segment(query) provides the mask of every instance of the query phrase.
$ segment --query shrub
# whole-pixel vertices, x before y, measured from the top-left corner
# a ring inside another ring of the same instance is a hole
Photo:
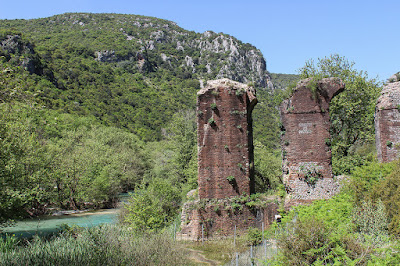
[[[286,228],[282,231],[277,240],[277,242],[283,256],[283,265],[310,265],[317,261],[319,258],[323,258],[327,256],[329,252],[329,233],[325,225],[322,221],[310,217],[309,219],[300,220],[293,225]]]
[[[248,230],[247,235],[247,241],[248,245],[257,245],[262,243],[262,231],[257,228],[250,227]]]
[[[385,208],[382,201],[378,200],[375,204],[370,201],[364,201],[361,205],[354,208],[353,217],[354,225],[356,226],[356,230],[363,236],[367,235],[371,237],[372,243],[377,244],[381,244],[385,242],[388,238],[388,221]]]
[[[126,213],[124,218],[124,222],[130,225],[130,226],[135,232],[140,233],[155,231],[159,230],[170,224],[173,220],[177,213],[181,202],[181,197],[179,189],[167,180],[156,178],[146,187],[140,187],[136,188],[135,193],[130,196],[129,203],[125,205]]]
[[[372,192],[370,198],[375,201],[381,200],[385,206],[389,221],[389,232],[399,237],[400,237],[400,226],[399,228],[400,220],[400,161],[395,162],[395,163],[393,172],[385,178],[381,178],[379,181],[374,184],[371,184]]]

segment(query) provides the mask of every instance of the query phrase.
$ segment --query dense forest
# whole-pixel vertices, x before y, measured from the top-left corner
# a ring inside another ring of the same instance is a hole
[[[287,213],[282,208],[283,222],[289,230],[282,230],[282,225],[274,224],[271,231],[283,231],[274,237],[279,238],[281,252],[277,261],[300,265],[351,264],[366,264],[370,261],[390,264],[399,261],[397,257],[399,231],[399,163],[382,164],[376,163],[374,141],[374,109],[382,84],[368,77],[367,72],[355,70],[353,63],[338,55],[307,62],[297,75],[268,73],[264,57],[258,49],[226,34],[213,32],[197,33],[184,30],[172,22],[155,18],[133,15],[70,13],[47,18],[28,20],[0,20],[0,226],[8,226],[16,219],[48,213],[58,209],[94,209],[114,206],[120,192],[135,191],[124,211],[124,221],[134,233],[159,232],[179,219],[179,211],[188,191],[197,188],[197,159],[195,107],[196,93],[208,80],[225,77],[257,87],[258,103],[253,111],[256,193],[278,194],[284,200],[285,190],[281,178],[280,120],[278,106],[293,90],[297,81],[304,78],[340,77],[346,83],[346,90],[332,100],[330,111],[332,123],[330,145],[332,150],[334,174],[349,176],[342,193],[331,200],[320,201]],[[93,240],[104,239],[104,248],[121,249],[121,242],[107,242],[98,230],[88,233]],[[108,227],[106,234],[119,234],[123,240],[130,232]],[[68,241],[75,241],[77,234],[69,232]],[[94,245],[89,240],[81,245]],[[126,251],[126,257],[135,253]]]

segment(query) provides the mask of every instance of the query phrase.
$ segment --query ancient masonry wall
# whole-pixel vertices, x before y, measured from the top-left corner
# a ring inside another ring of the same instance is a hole
[[[208,81],[205,88],[198,92],[197,106],[198,124],[198,180],[199,188],[197,200],[186,203],[183,208],[181,218],[181,231],[177,235],[178,239],[200,240],[203,234],[205,238],[232,236],[236,226],[236,232],[239,233],[246,230],[250,227],[257,227],[261,229],[263,223],[267,227],[273,220],[278,208],[278,199],[266,202],[260,207],[248,207],[245,202],[239,203],[235,201],[239,198],[245,198],[254,192],[254,179],[252,120],[251,113],[257,101],[254,89],[243,84],[226,79]]]
[[[243,204],[235,208],[229,200],[221,200],[205,202],[201,200],[192,201],[185,204],[182,211],[181,222],[181,231],[177,235],[177,239],[188,240],[200,240],[203,236],[204,239],[221,238],[233,236],[236,228],[236,234],[240,234],[244,232],[250,227],[262,229],[262,227],[267,228],[275,219],[279,204],[277,199],[271,199],[265,202],[264,207],[249,207]]]
[[[375,112],[375,130],[377,154],[378,160],[382,162],[389,162],[395,160],[400,157],[400,82],[394,82],[386,85],[383,89],[381,95],[378,99]]]
[[[254,106],[257,102],[254,89],[243,84],[226,79],[209,81],[205,87],[198,92],[197,106],[198,120],[198,173],[199,193],[200,199],[225,198],[244,194],[249,195],[254,191],[253,170],[253,150],[252,121],[251,114]]]
[[[338,182],[333,179],[331,161],[330,138],[329,103],[333,97],[344,90],[344,84],[340,79],[334,78],[326,78],[316,82],[309,79],[300,81],[297,86],[291,97],[283,102],[280,107],[282,126],[282,134],[283,178],[289,197],[287,201],[287,205],[294,205],[308,202],[318,199],[328,198],[337,193],[339,188]]]

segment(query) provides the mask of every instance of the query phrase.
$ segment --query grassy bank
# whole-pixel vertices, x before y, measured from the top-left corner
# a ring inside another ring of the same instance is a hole
[[[128,228],[116,225],[109,225],[88,229],[68,230],[60,235],[48,240],[37,237],[30,241],[23,241],[10,237],[0,240],[0,265],[191,265],[184,250],[180,244],[176,242],[167,234],[161,234],[135,235]]]

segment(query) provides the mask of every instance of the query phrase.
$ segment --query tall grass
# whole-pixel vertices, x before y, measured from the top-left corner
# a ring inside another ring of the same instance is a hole
[[[135,235],[128,229],[119,225],[108,225],[89,229],[78,230],[74,233],[68,232],[48,240],[37,237],[23,245],[16,246],[12,249],[7,249],[0,252],[0,265],[187,265],[188,263],[183,249],[167,234]]]

